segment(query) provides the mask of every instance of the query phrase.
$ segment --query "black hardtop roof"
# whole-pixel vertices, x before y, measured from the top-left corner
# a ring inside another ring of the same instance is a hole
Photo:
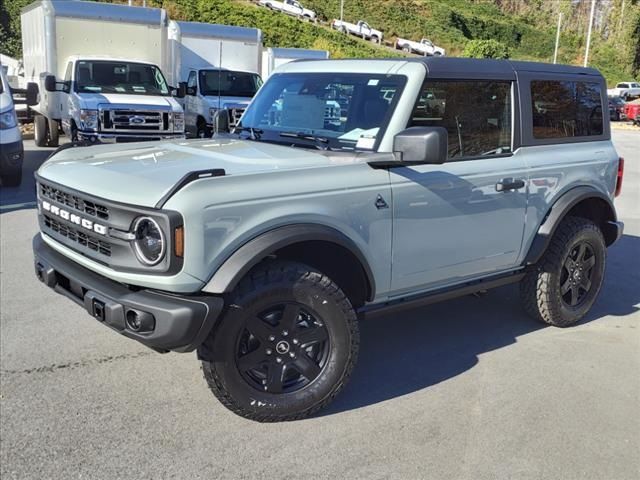
[[[467,75],[477,73],[485,75],[506,76],[512,76],[517,72],[532,72],[568,75],[589,75],[601,77],[600,72],[596,69],[588,67],[581,67],[569,65],[522,61],[465,58],[443,57],[408,58],[407,61],[424,63],[430,75],[437,76],[463,74]]]

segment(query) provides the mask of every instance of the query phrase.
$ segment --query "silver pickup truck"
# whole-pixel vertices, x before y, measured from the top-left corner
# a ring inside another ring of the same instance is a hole
[[[262,422],[304,418],[328,404],[345,385],[355,364],[359,345],[358,322],[374,314],[394,312],[519,281],[524,308],[534,319],[563,328],[579,321],[594,304],[603,282],[607,248],[623,234],[613,203],[622,186],[623,163],[611,143],[605,81],[597,70],[567,66],[492,60],[426,58],[422,59],[298,61],[281,66],[265,83],[232,133],[224,133],[224,114],[217,118],[218,133],[209,139],[70,148],[53,155],[37,172],[38,214],[41,232],[33,239],[36,275],[46,285],[77,304],[105,326],[161,352],[197,350],[209,387],[224,405],[239,415]],[[340,117],[328,119],[324,112],[329,99],[341,105]]]

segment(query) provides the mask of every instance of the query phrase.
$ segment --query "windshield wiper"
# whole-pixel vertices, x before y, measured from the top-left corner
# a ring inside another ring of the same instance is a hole
[[[303,132],[281,132],[279,137],[293,138],[312,141],[315,142],[316,147],[321,150],[331,150],[329,146],[329,140],[327,137],[323,137],[305,133]]]
[[[254,140],[260,140],[261,136],[264,132],[262,129],[260,129],[252,127],[245,127],[239,124],[234,128],[234,133],[238,133],[239,135],[243,132],[249,132],[250,136],[249,139]]]

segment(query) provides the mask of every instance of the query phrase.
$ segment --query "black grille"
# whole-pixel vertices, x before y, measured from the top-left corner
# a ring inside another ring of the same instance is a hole
[[[105,206],[90,201],[48,185],[40,184],[39,187],[41,196],[65,205],[85,214],[105,220],[109,220],[109,209]]]
[[[49,228],[53,231],[83,246],[107,256],[111,256],[111,246],[110,244],[72,227],[64,224],[53,218],[43,214],[45,226]]]

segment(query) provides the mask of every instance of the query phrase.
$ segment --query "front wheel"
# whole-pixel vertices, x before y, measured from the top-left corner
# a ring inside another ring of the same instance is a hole
[[[229,409],[240,416],[262,422],[286,421],[305,418],[330,403],[346,383],[356,362],[359,343],[359,335],[355,312],[347,297],[333,281],[313,268],[299,263],[275,261],[258,268],[242,281],[233,294],[231,303],[218,325],[199,349],[205,378],[214,395]]]
[[[567,217],[559,226],[542,258],[532,271],[528,272],[521,282],[520,291],[524,308],[530,316],[544,323],[560,327],[570,326],[586,315],[594,303],[601,288],[604,276],[606,256],[606,247],[603,236],[598,226],[588,219],[576,217]]]

